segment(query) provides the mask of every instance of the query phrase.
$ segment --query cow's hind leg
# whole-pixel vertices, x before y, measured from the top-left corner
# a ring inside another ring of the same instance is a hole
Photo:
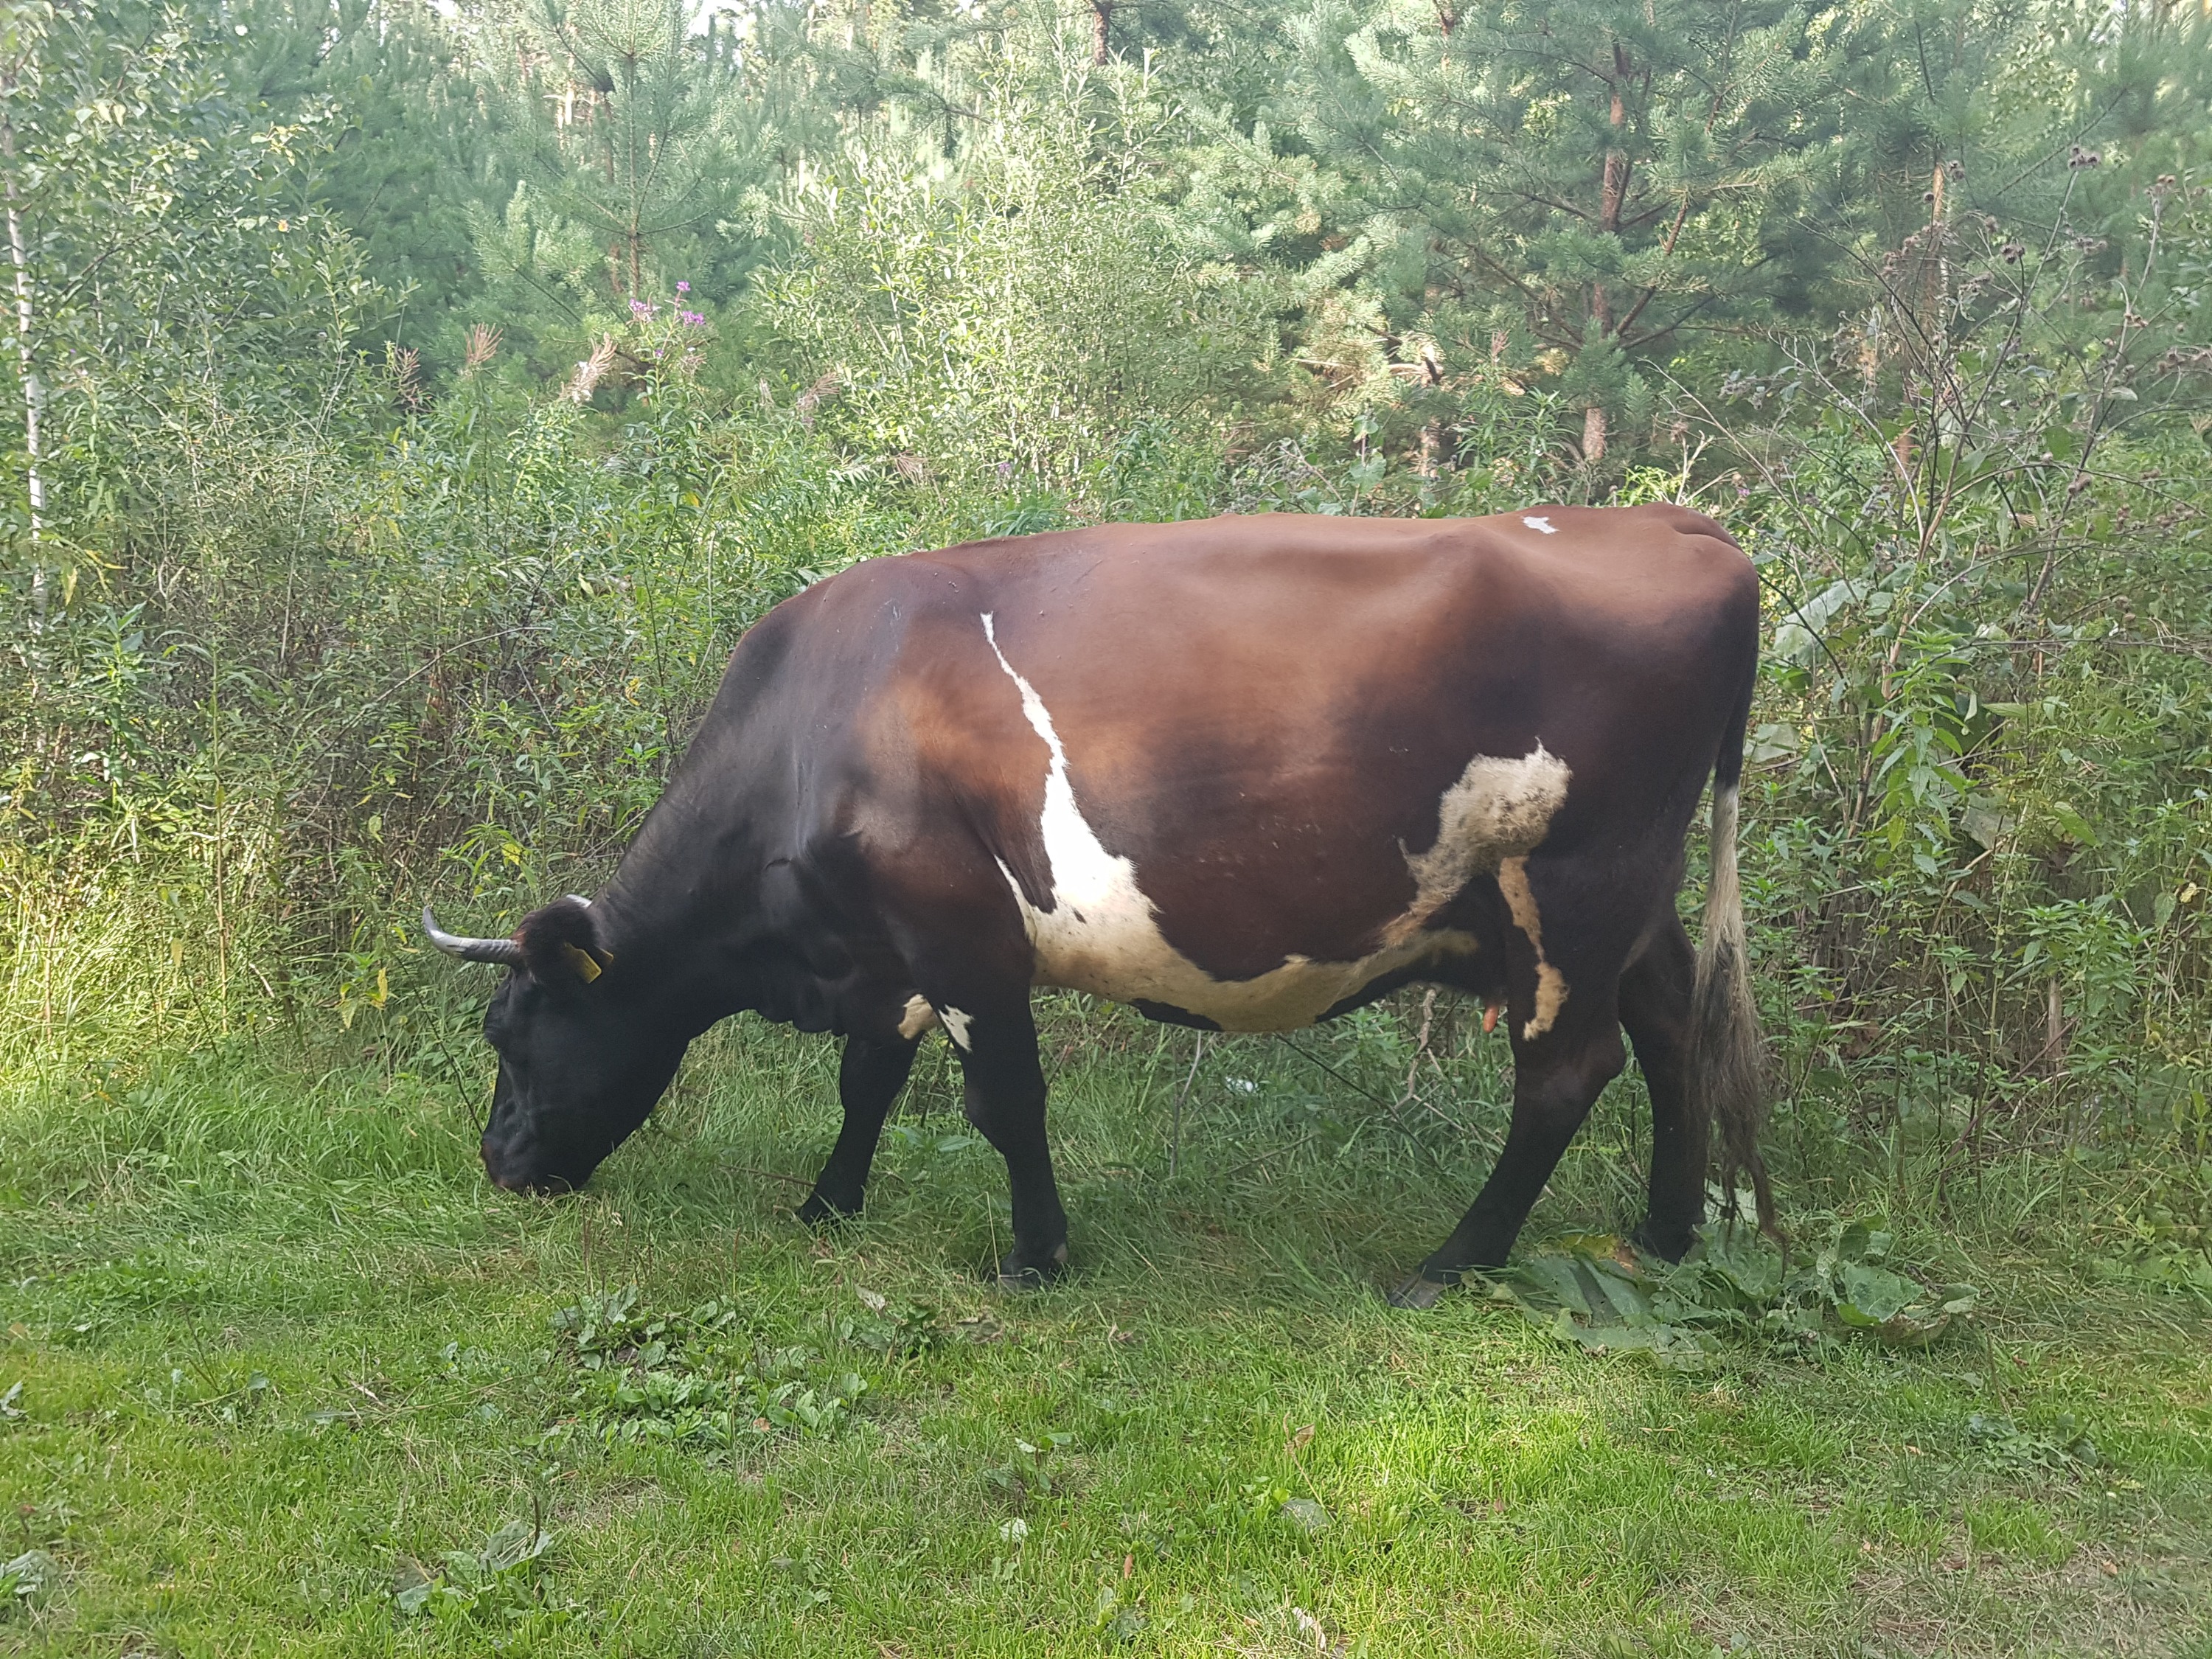
[[[1555,1030],[1525,1042],[1516,1033],[1514,1111],[1506,1141],[1483,1189],[1453,1233],[1389,1298],[1395,1306],[1430,1308],[1468,1269],[1501,1267],[1543,1187],[1603,1087],[1624,1067],[1626,1057],[1609,1006],[1604,1019],[1580,1018],[1571,1030]]]
[[[999,1264],[998,1279],[1001,1289],[1034,1289],[1058,1276],[1066,1261],[1066,1219],[1054,1179],[1046,1133],[1046,1085],[1041,1067],[1033,1020],[1025,997],[1021,1002],[999,1005],[983,1013],[966,1014],[949,1006],[939,1010],[963,1065],[963,1109],[968,1119],[1004,1158],[1007,1166],[1012,1210],[1012,1247]]]
[[[1670,906],[1654,934],[1622,977],[1620,1014],[1645,1079],[1653,1115],[1653,1143],[1647,1215],[1634,1237],[1638,1245],[1670,1261],[1678,1261],[1688,1250],[1704,1218],[1709,1127],[1705,1103],[1692,1098],[1689,1086],[1687,1057],[1695,966],[1693,948]]]
[[[845,1118],[837,1140],[823,1165],[812,1192],[797,1213],[808,1225],[820,1225],[856,1215],[861,1208],[866,1183],[886,1116],[908,1079],[919,1039],[881,1039],[854,1036],[847,1040],[841,1062],[838,1086]]]

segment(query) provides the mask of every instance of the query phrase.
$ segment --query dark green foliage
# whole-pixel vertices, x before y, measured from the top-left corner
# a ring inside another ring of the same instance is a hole
[[[1659,395],[1638,365],[1667,362],[1708,337],[1814,309],[1859,216],[1880,204],[1849,118],[1899,57],[1887,13],[1845,8],[1571,3],[1438,5],[1317,4],[1292,24],[1298,67],[1276,107],[1274,130],[1311,157],[1308,185],[1286,202],[1279,185],[1255,204],[1271,241],[1316,239],[1358,277],[1344,325],[1395,340],[1392,355],[1437,388],[1483,369],[1549,376],[1571,409],[1598,411],[1585,425],[1585,448],[1603,452],[1608,410],[1648,428]],[[1249,152],[1226,163],[1258,185],[1283,173],[1268,131],[1255,130]],[[1435,416],[1450,405],[1433,396],[1407,411]]]

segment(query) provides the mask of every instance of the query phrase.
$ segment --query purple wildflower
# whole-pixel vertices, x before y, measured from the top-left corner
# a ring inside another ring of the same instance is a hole
[[[676,291],[680,294],[688,294],[690,289],[690,285],[688,281],[679,280],[676,284]]]

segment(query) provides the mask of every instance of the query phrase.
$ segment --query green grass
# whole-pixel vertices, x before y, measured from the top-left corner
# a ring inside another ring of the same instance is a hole
[[[0,1395],[22,1382],[0,1431],[0,1559],[43,1548],[56,1575],[0,1619],[0,1649],[33,1653],[1043,1654],[1079,1652],[1652,1655],[2212,1653],[2212,1334],[2196,1301],[2094,1278],[2079,1237],[2037,1206],[2048,1171],[1990,1169],[1971,1212],[1893,1213],[1902,1249],[1983,1287],[1984,1313],[1925,1352],[1735,1346],[1698,1372],[1579,1352],[1508,1309],[1464,1292],[1427,1316],[1387,1310],[1376,1288],[1424,1255],[1479,1183],[1503,1116],[1492,1059],[1474,1066],[1463,1122],[1416,1103],[1395,1114],[1275,1043],[1226,1044],[1194,1089],[1179,1176],[1166,1177],[1170,1114],[1191,1042],[1111,1015],[1056,1016],[1055,1130],[1079,1271],[1048,1293],[1008,1301],[981,1279],[1005,1235],[1002,1169],[957,1119],[941,1048],[925,1058],[860,1224],[817,1241],[787,1216],[834,1131],[832,1046],[742,1026],[704,1046],[660,1115],[577,1200],[518,1200],[483,1183],[472,1150],[483,1068],[416,1074],[353,1056],[324,1075],[246,1048],[142,1068],[130,1085],[21,1078],[0,1107]],[[723,1305],[726,1350],[805,1349],[769,1363],[810,1386],[857,1372],[867,1391],[822,1429],[716,1425],[711,1444],[603,1442],[559,1310],[634,1283],[648,1312]],[[1638,1109],[1631,1082],[1610,1096],[1532,1222],[1529,1239],[1632,1220]],[[447,1561],[513,1522],[555,1534],[544,1557],[502,1575]],[[1795,1177],[1794,1207],[1843,1209],[1893,1176]],[[1356,1031],[1322,1054],[1359,1087],[1395,1097]],[[2082,1433],[2100,1449],[2094,1467],[2060,1449]],[[399,1591],[451,1585],[410,1614]]]

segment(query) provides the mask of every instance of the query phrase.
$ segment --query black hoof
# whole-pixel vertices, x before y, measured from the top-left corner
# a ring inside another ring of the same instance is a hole
[[[1694,1231],[1686,1230],[1679,1234],[1655,1232],[1648,1220],[1632,1233],[1628,1242],[1638,1251],[1662,1260],[1671,1264],[1679,1264],[1696,1242]]]
[[[1458,1275],[1455,1274],[1447,1279],[1431,1278],[1425,1270],[1410,1277],[1386,1296],[1390,1306],[1422,1311],[1434,1308],[1449,1289],[1457,1283]]]
[[[1067,1250],[1063,1244],[1042,1264],[1025,1259],[1018,1253],[1010,1253],[1000,1264],[995,1275],[996,1288],[1008,1294],[1031,1292],[1043,1289],[1064,1274]]]
[[[797,1218],[805,1225],[817,1231],[823,1231],[855,1218],[860,1212],[858,1205],[847,1208],[826,1198],[817,1188],[796,1211]]]

